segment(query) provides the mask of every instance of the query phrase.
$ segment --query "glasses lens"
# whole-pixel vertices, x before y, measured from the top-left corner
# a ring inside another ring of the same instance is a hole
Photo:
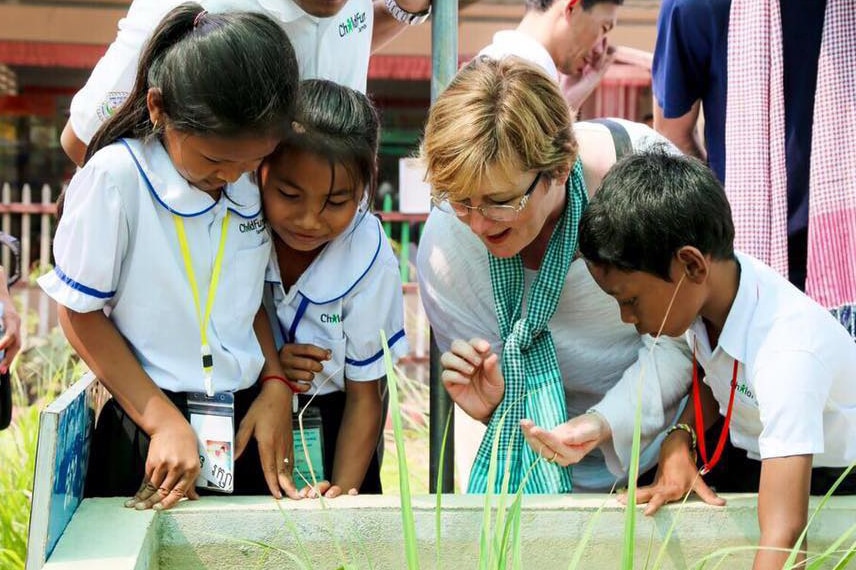
[[[445,203],[447,208],[450,213],[453,213],[460,217],[464,217],[470,213],[469,207],[459,202],[452,201],[446,200]]]
[[[514,221],[517,216],[517,209],[510,206],[497,205],[495,206],[490,206],[482,208],[482,213],[485,217],[495,221],[506,222]]]
[[[442,211],[447,213],[454,214],[455,212],[452,206],[447,199],[440,197],[432,196],[432,201],[436,207]]]

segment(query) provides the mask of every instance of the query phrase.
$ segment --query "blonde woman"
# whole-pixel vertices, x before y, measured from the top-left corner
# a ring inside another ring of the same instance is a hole
[[[423,303],[441,349],[444,386],[462,411],[488,426],[470,473],[469,492],[485,492],[489,484],[487,472],[494,436],[499,436],[499,479],[508,468],[510,492],[523,486],[526,493],[609,491],[617,480],[622,481],[628,466],[637,380],[644,380],[643,473],[655,464],[660,432],[673,420],[690,378],[690,362],[685,346],[666,338],[650,353],[651,338],[622,323],[617,305],[596,286],[583,260],[577,257],[577,224],[591,192],[614,161],[622,135],[636,150],[663,140],[644,125],[616,120],[609,125],[587,124],[575,131],[567,106],[553,78],[523,60],[510,56],[499,61],[480,57],[463,68],[430,110],[421,152],[436,205],[420,242],[417,263]],[[552,448],[525,446],[520,429],[522,419],[548,429],[560,426],[561,443]],[[623,133],[610,138],[611,129]]]

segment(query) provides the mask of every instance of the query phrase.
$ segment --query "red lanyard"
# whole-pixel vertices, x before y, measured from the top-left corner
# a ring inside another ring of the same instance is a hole
[[[700,474],[704,475],[711,471],[721,457],[729,431],[737,383],[738,360],[734,360],[733,372],[728,406],[723,426],[712,458],[708,459],[705,441],[705,426],[700,396],[698,373],[698,367],[696,359],[696,348],[694,342],[693,353],[693,395],[696,424],[696,431],[698,435],[698,447],[703,463]]]

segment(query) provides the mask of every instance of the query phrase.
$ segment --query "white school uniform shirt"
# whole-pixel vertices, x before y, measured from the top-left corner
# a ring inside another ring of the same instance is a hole
[[[272,243],[262,217],[258,189],[245,176],[227,187],[218,202],[189,184],[176,170],[160,141],[123,140],[102,149],[74,176],[67,190],[64,213],[54,240],[55,268],[38,282],[55,301],[79,313],[104,310],[128,343],[144,370],[160,388],[176,392],[203,391],[200,326],[177,237],[173,211],[183,218],[203,311],[207,300],[210,276],[219,245],[222,221],[228,209],[231,213],[219,282],[207,335],[213,358],[213,388],[217,391],[237,391],[256,383],[264,359],[253,329],[253,320],[261,304],[265,270]]]
[[[535,64],[542,68],[550,78],[558,79],[558,70],[554,61],[544,45],[531,36],[517,30],[504,30],[496,33],[491,44],[482,49],[477,56],[486,56],[497,61],[509,56],[516,56]]]
[[[341,235],[329,242],[314,261],[287,292],[283,288],[276,253],[272,250],[267,275],[267,287],[275,307],[277,320],[274,326],[278,347],[284,342],[310,344],[331,350],[332,358],[324,363],[324,370],[316,375],[310,392],[321,395],[345,390],[345,378],[352,381],[371,381],[386,375],[380,332],[385,332],[394,362],[409,352],[404,329],[403,298],[398,261],[375,215],[358,213],[350,225]]]
[[[705,326],[699,317],[685,334],[689,345],[696,346],[698,364],[706,371],[705,382],[710,386],[724,416],[727,411],[734,361],[738,360],[737,383],[730,429],[731,440],[734,445],[747,451],[749,457],[759,460],[811,453],[814,467],[845,467],[856,459],[856,344],[843,327],[824,309],[763,263],[748,255],[736,253],[741,270],[737,293],[715,348],[711,348]]]
[[[349,0],[334,17],[322,18],[309,15],[292,0],[200,0],[200,4],[212,13],[235,11],[250,11],[267,15],[279,23],[290,39],[296,55],[300,79],[326,78],[364,93],[366,89],[374,16],[372,0]],[[181,4],[181,0],[134,0],[125,18],[120,20],[117,37],[93,70],[86,84],[73,98],[70,109],[70,120],[75,133],[87,145],[101,124],[122,104],[133,86],[142,49],[152,31],[170,10]]]

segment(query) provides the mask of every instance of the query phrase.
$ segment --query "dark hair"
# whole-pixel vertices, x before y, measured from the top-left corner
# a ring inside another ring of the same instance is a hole
[[[674,254],[683,246],[690,245],[717,260],[733,259],[734,228],[729,204],[720,182],[707,166],[695,158],[670,154],[662,147],[647,152],[629,155],[610,169],[582,217],[579,229],[579,243],[581,252],[588,261],[596,265],[611,266],[623,271],[644,271],[670,282],[669,270]]]
[[[301,82],[299,92],[294,128],[289,131],[277,149],[267,160],[276,160],[288,149],[305,150],[327,160],[331,170],[331,193],[333,189],[333,172],[337,164],[343,165],[352,179],[365,185],[367,189],[365,198],[370,206],[373,202],[377,187],[377,158],[379,138],[379,116],[373,104],[363,93],[327,80],[312,79]]]
[[[293,48],[282,28],[266,15],[247,12],[207,14],[199,4],[187,2],[171,10],[154,30],[140,58],[135,83],[126,101],[98,131],[87,149],[86,161],[100,149],[124,137],[146,139],[155,131],[149,117],[146,100],[150,88],[160,88],[163,111],[172,127],[179,131],[202,135],[231,136],[283,136],[289,123],[297,88],[298,68]]]
[[[540,12],[543,12],[550,8],[557,0],[524,0],[527,10],[536,10]],[[581,0],[580,3],[583,9],[587,11],[594,7],[595,5],[603,3],[618,5],[622,5],[625,0]]]

